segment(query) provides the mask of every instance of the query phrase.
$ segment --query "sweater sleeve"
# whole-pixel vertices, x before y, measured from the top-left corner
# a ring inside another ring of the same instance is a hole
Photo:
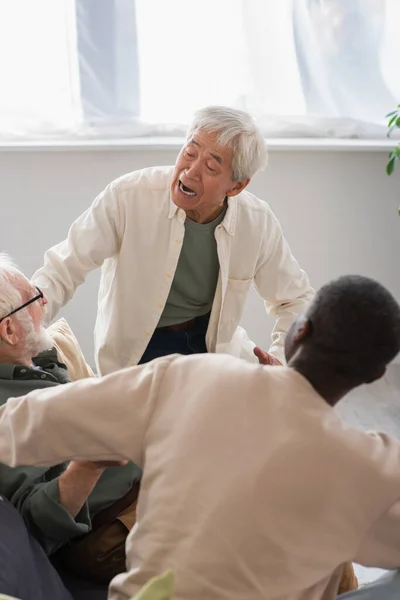
[[[158,359],[148,364],[119,371],[103,378],[93,378],[32,392],[19,398],[11,398],[0,409],[0,461],[11,466],[24,465],[53,465],[69,460],[131,460],[141,468],[143,464],[144,441],[149,422],[158,396],[160,383],[171,361],[178,359],[175,355]]]
[[[60,503],[58,484],[58,475],[63,471],[63,464],[51,469],[46,468],[32,467],[11,468],[0,465],[0,489],[4,494],[18,510],[22,516],[28,529],[40,543],[48,554],[52,553],[71,539],[77,536],[82,535],[90,531],[91,525],[87,504],[86,502],[75,519]]]
[[[377,519],[363,540],[359,548],[357,555],[354,560],[362,565],[386,569],[400,569],[400,497],[394,504]]]

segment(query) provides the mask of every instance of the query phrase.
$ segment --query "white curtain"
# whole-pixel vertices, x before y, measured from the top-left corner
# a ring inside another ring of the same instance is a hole
[[[384,118],[400,101],[400,0],[33,0],[0,0],[0,137],[4,139],[61,138],[125,138],[150,135],[182,135],[193,110],[209,104],[227,104],[248,110],[257,118],[267,137],[384,137],[386,131]]]
[[[75,0],[0,0],[0,134],[1,138],[16,137],[40,137],[47,134],[62,135],[74,130],[81,121],[79,82],[77,66],[75,11]]]

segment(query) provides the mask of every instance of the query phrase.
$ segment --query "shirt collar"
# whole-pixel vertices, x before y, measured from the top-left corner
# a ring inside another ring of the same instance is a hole
[[[237,197],[228,197],[228,207],[224,218],[221,224],[224,227],[228,234],[233,236],[235,233],[237,217],[238,208]],[[170,207],[168,216],[169,220],[176,216],[177,216],[183,224],[186,218],[185,212],[181,209],[179,209],[172,199],[170,194]]]
[[[174,203],[170,193],[170,207],[168,217],[170,219],[172,219],[180,209],[178,209],[177,205]],[[184,212],[183,210],[182,212]]]
[[[21,376],[25,376],[29,373],[36,369],[35,365],[31,366],[10,364],[8,363],[0,363],[0,379],[5,379],[12,380],[21,378]]]
[[[14,379],[14,371],[16,366],[11,364],[5,363],[0,363],[0,379],[7,379],[11,380]]]
[[[225,228],[228,234],[232,236],[235,234],[236,225],[238,209],[238,203],[237,196],[228,198],[228,207],[222,224]]]

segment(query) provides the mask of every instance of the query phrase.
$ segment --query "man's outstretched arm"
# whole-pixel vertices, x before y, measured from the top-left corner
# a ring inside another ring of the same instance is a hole
[[[18,398],[11,398],[0,409],[0,461],[10,466],[27,465],[53,465],[68,460],[81,460],[102,461],[128,459],[142,466],[143,441],[148,421],[157,398],[159,387],[165,371],[174,357],[166,357],[145,365],[117,372],[106,377],[82,380],[69,384],[35,391]]]

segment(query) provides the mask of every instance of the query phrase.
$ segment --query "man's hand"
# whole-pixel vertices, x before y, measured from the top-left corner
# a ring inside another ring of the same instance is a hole
[[[258,359],[260,364],[265,365],[277,366],[282,364],[280,361],[273,356],[267,352],[264,351],[258,347],[255,347],[253,351],[255,355]]]
[[[65,471],[59,476],[58,481],[60,500],[60,504],[75,518],[79,513],[102,474],[105,468],[109,467],[126,465],[129,462],[124,460],[118,461],[75,461],[70,462]]]

